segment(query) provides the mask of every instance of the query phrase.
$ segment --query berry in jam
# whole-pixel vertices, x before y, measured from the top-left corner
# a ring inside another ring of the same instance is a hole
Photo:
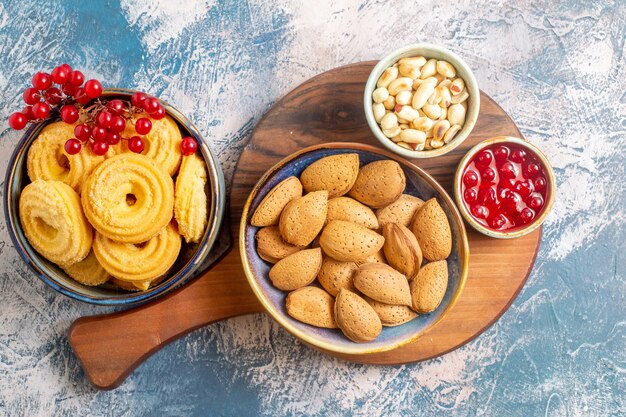
[[[482,225],[493,230],[504,231],[521,228],[535,220],[543,209],[549,192],[545,168],[533,152],[521,146],[514,144],[497,144],[486,147],[475,155],[466,166],[462,177],[461,192],[464,204],[473,218]]]

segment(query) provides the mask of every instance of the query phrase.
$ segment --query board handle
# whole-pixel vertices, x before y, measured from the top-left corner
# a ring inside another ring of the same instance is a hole
[[[80,362],[88,379],[99,389],[112,389],[120,385],[133,370],[163,346],[192,331],[208,324],[227,318],[245,314],[262,312],[263,308],[256,298],[242,272],[239,251],[235,249],[230,252],[202,276],[154,302],[132,309],[115,313],[80,318],[73,323],[69,331],[69,342]]]

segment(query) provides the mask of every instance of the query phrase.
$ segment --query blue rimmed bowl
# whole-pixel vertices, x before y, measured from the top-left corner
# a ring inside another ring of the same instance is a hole
[[[181,113],[166,102],[161,101],[168,115],[178,123],[184,136],[193,136],[198,143],[198,151],[206,162],[208,174],[207,188],[208,204],[208,223],[203,236],[198,244],[189,245],[184,243],[179,256],[171,271],[166,278],[157,285],[145,291],[129,292],[110,286],[93,287],[82,285],[68,276],[62,269],[39,254],[30,246],[21,227],[18,210],[20,192],[30,181],[27,175],[26,164],[28,149],[44,126],[52,121],[46,121],[29,127],[18,143],[9,161],[4,184],[4,210],[9,233],[16,249],[31,270],[44,282],[57,291],[76,300],[101,305],[130,305],[150,301],[170,292],[190,279],[208,255],[216,240],[225,210],[225,186],[222,170],[216,157],[205,142],[197,128]],[[118,98],[129,100],[134,91],[123,89],[108,89],[103,92],[103,98]]]
[[[271,316],[288,331],[306,343],[327,351],[346,354],[366,354],[392,350],[415,340],[441,320],[453,306],[461,293],[468,274],[469,250],[467,238],[462,218],[453,201],[445,191],[433,178],[420,168],[389,152],[371,146],[354,143],[330,143],[307,148],[282,160],[268,171],[258,182],[252,191],[244,207],[241,220],[239,242],[243,268],[254,293]],[[323,329],[299,322],[288,315],[285,306],[285,300],[288,293],[274,288],[269,278],[269,271],[272,265],[261,259],[256,252],[255,236],[259,228],[250,225],[250,219],[263,197],[278,183],[290,176],[300,176],[303,170],[312,163],[324,157],[344,153],[358,153],[362,165],[381,159],[392,159],[400,164],[406,176],[407,184],[405,192],[425,200],[436,197],[444,211],[451,226],[453,246],[451,254],[448,259],[449,281],[443,301],[434,312],[422,315],[407,323],[396,327],[384,327],[382,332],[375,341],[364,343],[355,343],[346,338],[339,329]]]

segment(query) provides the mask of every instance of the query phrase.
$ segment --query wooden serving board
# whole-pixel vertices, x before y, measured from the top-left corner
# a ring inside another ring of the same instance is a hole
[[[116,387],[140,364],[161,347],[193,330],[219,320],[238,315],[263,312],[263,308],[252,293],[241,267],[237,239],[242,208],[249,193],[262,174],[282,158],[305,147],[326,142],[358,142],[380,146],[366,124],[362,103],[365,81],[376,62],[362,62],[334,69],[319,75],[302,84],[273,106],[257,126],[240,157],[233,180],[231,195],[231,225],[234,247],[224,258],[194,281],[155,302],[127,311],[78,319],[72,326],[69,333],[70,343],[80,361],[89,380],[98,388],[109,389]],[[457,303],[441,321],[415,342],[393,351],[367,355],[335,355],[351,361],[370,364],[400,364],[424,360],[446,353],[474,339],[494,323],[508,308],[523,286],[534,263],[541,237],[541,229],[519,239],[505,240],[487,238],[467,226],[470,251],[469,275],[464,289]],[[412,160],[434,176],[452,196],[453,177],[458,163],[470,147],[487,138],[502,135],[522,137],[513,120],[490,98],[482,92],[480,115],[471,136],[455,150],[443,156],[428,160]]]

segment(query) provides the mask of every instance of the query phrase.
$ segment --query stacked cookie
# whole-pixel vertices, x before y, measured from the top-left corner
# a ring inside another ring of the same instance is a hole
[[[105,156],[97,156],[87,147],[77,154],[69,155],[64,148],[65,140],[73,135],[74,125],[58,122],[47,125],[30,146],[27,158],[28,175],[31,181],[21,192],[19,206],[19,216],[25,235],[34,249],[47,259],[57,264],[72,278],[85,285],[95,286],[109,283],[126,290],[137,291],[146,290],[164,279],[178,257],[184,237],[189,244],[201,241],[207,223],[206,166],[204,160],[198,155],[183,156],[180,149],[182,137],[179,127],[174,120],[167,116],[159,120],[152,120],[153,128],[144,138],[146,145],[142,155],[131,152],[122,143],[111,147]],[[148,117],[143,114],[134,117]]]
[[[367,342],[376,339],[384,326],[397,326],[436,309],[443,299],[447,288],[448,271],[446,258],[450,255],[452,247],[451,230],[446,215],[435,198],[425,201],[405,193],[406,179],[400,164],[391,160],[379,160],[360,167],[358,154],[339,154],[320,159],[306,168],[299,178],[289,177],[272,188],[256,208],[249,222],[259,228],[256,237],[259,257],[275,265],[269,270],[269,279],[276,288],[289,292],[286,298],[286,312],[297,320],[314,326],[339,329],[353,342]]]

